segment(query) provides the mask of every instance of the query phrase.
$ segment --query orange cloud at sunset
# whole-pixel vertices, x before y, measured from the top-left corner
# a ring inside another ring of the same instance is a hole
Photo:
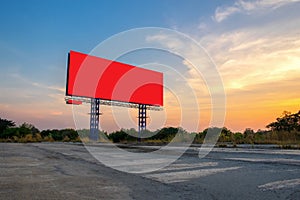
[[[235,0],[216,4],[200,1],[190,10],[178,12],[179,7],[172,8],[175,15],[169,16],[167,11],[158,4],[162,11],[156,12],[164,17],[151,17],[155,26],[170,28],[173,32],[177,31],[197,44],[192,45],[172,35],[161,32],[147,34],[141,41],[147,44],[157,44],[175,51],[150,53],[144,49],[144,53],[132,58],[130,55],[138,52],[138,49],[120,56],[121,61],[133,65],[140,63],[139,67],[149,68],[154,66],[157,71],[164,72],[165,89],[164,98],[164,111],[149,112],[149,128],[154,129],[166,126],[183,126],[186,130],[194,131],[196,123],[198,132],[210,126],[213,115],[221,116],[219,126],[223,125],[234,131],[243,131],[247,128],[263,129],[285,111],[296,112],[300,110],[300,14],[300,2],[296,0],[287,0],[251,1]],[[135,27],[143,28],[150,24],[133,22],[131,17],[128,22],[132,25],[123,25],[124,16],[120,16],[112,23],[94,21],[87,23],[88,27],[78,29],[78,23],[73,24],[65,18],[65,9],[59,11],[61,20],[49,23],[50,17],[43,16],[48,13],[41,9],[41,18],[36,18],[35,12],[40,10],[29,11],[21,9],[11,15],[3,16],[3,32],[1,32],[0,89],[0,117],[14,120],[19,124],[26,121],[35,125],[40,129],[73,127],[80,128],[89,128],[89,119],[90,105],[74,106],[66,105],[64,100],[65,94],[67,53],[73,48],[87,54],[101,42],[117,33]],[[100,118],[101,128],[107,132],[123,128],[137,128],[137,109],[113,108],[106,106],[100,106],[103,114]],[[222,110],[213,104],[213,100],[226,100],[226,111]],[[11,24],[17,27],[25,27],[22,32],[11,33]],[[122,47],[131,44],[141,38],[137,37],[122,42]],[[75,28],[74,35],[70,35],[69,31],[57,32],[57,30],[73,30]],[[199,12],[198,9],[211,4],[213,6]],[[23,16],[29,16],[28,22],[20,20]],[[54,26],[44,27],[36,26],[40,24],[50,24]],[[222,122],[222,111],[226,112],[224,124]],[[89,13],[84,13],[82,17],[90,18]],[[38,19],[39,23],[27,23]],[[125,123],[118,124],[117,119]],[[224,93],[225,99],[219,98]],[[174,56],[168,57],[166,52]],[[27,34],[23,38],[23,31]],[[188,121],[182,123],[183,118]],[[212,108],[218,112],[213,113]],[[98,5],[97,9],[104,6]],[[119,24],[115,28],[114,23]],[[45,32],[39,32],[45,28]],[[113,49],[107,49],[108,53]],[[108,27],[103,29],[104,24]]]

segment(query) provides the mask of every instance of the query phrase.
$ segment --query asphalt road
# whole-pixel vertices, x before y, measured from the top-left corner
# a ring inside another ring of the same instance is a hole
[[[18,144],[0,143],[0,199],[111,199],[240,199],[300,199],[300,150],[294,150],[229,148],[225,149],[216,148],[204,158],[199,160],[197,147],[191,147],[189,151],[172,164],[157,171],[135,174],[118,171],[106,166],[94,158],[83,145],[67,143],[48,143]],[[147,147],[133,149],[123,149],[127,151],[144,152]],[[109,155],[111,146],[104,146],[105,153]],[[144,160],[133,164],[143,166]]]

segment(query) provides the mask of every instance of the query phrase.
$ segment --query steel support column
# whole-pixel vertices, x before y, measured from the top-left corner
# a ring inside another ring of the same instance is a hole
[[[93,141],[98,141],[99,135],[98,136],[99,130],[99,124],[100,106],[100,99],[94,98],[92,98],[91,101],[91,105],[90,122],[90,140]]]
[[[138,135],[139,133],[138,138],[139,142],[141,139],[142,133],[145,129],[146,131],[146,118],[147,118],[146,114],[147,106],[144,104],[139,104],[138,109]]]

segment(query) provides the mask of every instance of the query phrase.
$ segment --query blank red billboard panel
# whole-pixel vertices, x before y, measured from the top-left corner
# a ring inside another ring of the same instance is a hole
[[[70,51],[69,55],[66,95],[93,98],[100,98],[100,99],[117,101],[151,105],[158,106],[163,106],[163,74],[155,71],[145,69],[122,63],[84,54],[74,51]]]

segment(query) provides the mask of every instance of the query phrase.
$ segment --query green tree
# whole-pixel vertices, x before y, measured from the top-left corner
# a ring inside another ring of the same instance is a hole
[[[165,128],[164,128],[158,131],[157,134],[149,138],[150,139],[156,140],[160,140],[166,142],[171,141],[175,136],[178,133],[179,129],[177,128],[171,127],[167,127]]]
[[[19,129],[19,133],[21,137],[23,137],[29,134],[35,135],[40,132],[39,131],[34,125],[33,125],[25,122],[21,125],[20,125]]]
[[[245,139],[245,143],[252,144],[254,143],[254,137],[255,133],[253,129],[249,128],[246,128],[243,134]]]
[[[19,137],[19,127],[13,127],[5,129],[1,135],[1,138],[6,139],[14,137],[14,136]]]
[[[64,137],[63,136],[60,132],[60,131],[56,129],[52,129],[54,130],[51,130],[50,137],[52,137],[55,141],[59,141],[63,140]]]
[[[47,137],[51,135],[51,130],[47,129],[47,130],[40,131],[42,132],[40,133],[42,137],[43,138]]]
[[[233,133],[234,132],[232,132],[228,129],[225,127],[223,127],[221,131],[220,137],[219,140],[221,142],[230,142],[234,140]]]
[[[4,119],[0,118],[0,136],[2,136],[2,135],[7,128],[10,128],[15,126],[15,122],[14,122],[11,120]]]
[[[237,133],[234,133],[234,141],[236,144],[240,144],[244,142],[243,138],[244,138],[243,134],[239,132],[235,132]]]
[[[194,139],[194,143],[203,143],[205,137],[207,133],[208,129],[207,128],[205,129],[201,132],[200,132],[197,134],[196,135]]]
[[[76,140],[78,136],[78,134],[76,130],[72,129],[68,128],[70,129],[63,129],[59,131],[61,135],[62,139],[63,138],[67,137],[68,138],[72,141],[72,140]]]
[[[284,111],[281,117],[278,117],[275,122],[273,122],[267,125],[266,127],[271,129],[273,131],[289,131],[287,132],[296,131],[300,131],[300,111],[297,111],[299,112],[293,114],[289,112],[285,111]]]
[[[125,141],[132,140],[135,138],[131,136],[126,133],[125,131],[121,130],[119,131],[117,131],[112,133],[108,135],[108,138],[112,140],[115,143],[123,142]]]

